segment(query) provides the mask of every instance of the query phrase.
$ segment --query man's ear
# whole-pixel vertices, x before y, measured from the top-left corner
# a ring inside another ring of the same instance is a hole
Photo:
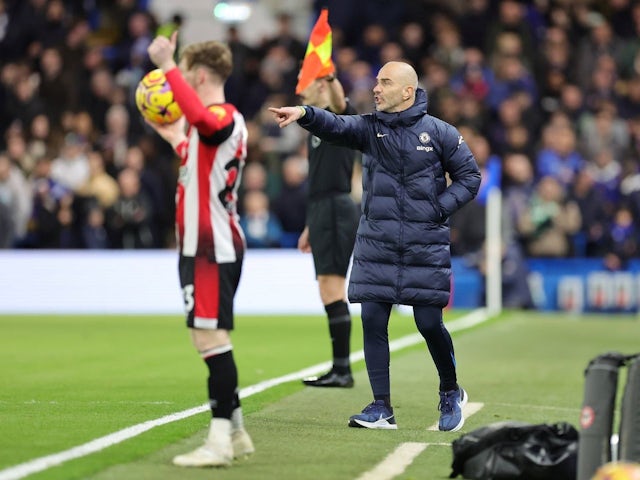
[[[415,92],[415,88],[411,86],[406,86],[403,93],[403,100],[408,100],[414,96]]]
[[[201,67],[198,67],[196,71],[196,83],[199,85],[206,83],[207,79],[207,77],[206,79],[207,73],[205,69]]]

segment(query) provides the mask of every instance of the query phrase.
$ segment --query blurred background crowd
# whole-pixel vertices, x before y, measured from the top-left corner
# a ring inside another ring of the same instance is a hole
[[[361,114],[373,111],[372,90],[378,68],[389,60],[405,60],[415,66],[429,99],[429,113],[459,127],[484,172],[479,197],[452,218],[452,254],[471,257],[483,251],[487,191],[495,185],[503,188],[504,257],[602,257],[608,268],[619,269],[640,250],[640,2],[629,0],[464,0],[317,0],[313,4],[309,30],[322,7],[328,7],[333,33],[333,55],[338,75],[353,105]],[[173,246],[174,195],[177,167],[175,154],[143,123],[132,98],[139,79],[152,68],[145,50],[155,34],[177,30],[189,17],[178,11],[169,18],[156,18],[145,0],[0,0],[0,248],[167,248]],[[307,177],[306,132],[296,127],[279,130],[266,107],[299,103],[293,93],[308,38],[295,35],[287,12],[272,12],[279,28],[256,45],[247,45],[236,26],[228,25],[225,38],[233,52],[236,66],[227,84],[227,99],[245,115],[249,131],[248,155],[238,207],[250,247],[294,247],[305,222]],[[356,167],[353,195],[359,201],[360,181]]]

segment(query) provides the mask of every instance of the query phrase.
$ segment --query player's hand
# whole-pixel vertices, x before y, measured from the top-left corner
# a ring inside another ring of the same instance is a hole
[[[187,138],[185,132],[185,117],[183,116],[174,122],[167,124],[159,124],[146,119],[145,122],[150,126],[165,140],[174,148]]]
[[[281,129],[297,120],[303,116],[304,110],[301,106],[296,106],[294,107],[284,107],[278,108],[270,107],[267,109],[274,114],[275,119]]]
[[[298,240],[298,248],[301,252],[305,253],[309,253],[313,250],[311,250],[311,246],[309,240],[309,231],[308,227],[305,227]]]
[[[170,38],[160,35],[155,37],[147,49],[151,61],[159,68],[166,72],[176,66],[174,58],[177,42],[178,31],[174,31]]]

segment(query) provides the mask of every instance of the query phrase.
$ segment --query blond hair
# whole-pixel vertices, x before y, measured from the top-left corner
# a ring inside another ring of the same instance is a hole
[[[200,66],[208,69],[219,76],[224,81],[230,76],[233,67],[231,51],[226,44],[216,41],[207,41],[189,45],[182,50],[180,59],[184,61],[187,69],[190,70],[195,67]]]

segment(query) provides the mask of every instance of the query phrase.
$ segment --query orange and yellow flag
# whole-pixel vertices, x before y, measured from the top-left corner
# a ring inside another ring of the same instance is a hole
[[[296,88],[296,94],[298,94],[310,85],[314,80],[331,74],[335,72],[335,67],[331,58],[332,50],[332,35],[331,28],[328,22],[328,9],[322,9],[319,17],[312,30],[303,62],[298,78],[298,82]]]

